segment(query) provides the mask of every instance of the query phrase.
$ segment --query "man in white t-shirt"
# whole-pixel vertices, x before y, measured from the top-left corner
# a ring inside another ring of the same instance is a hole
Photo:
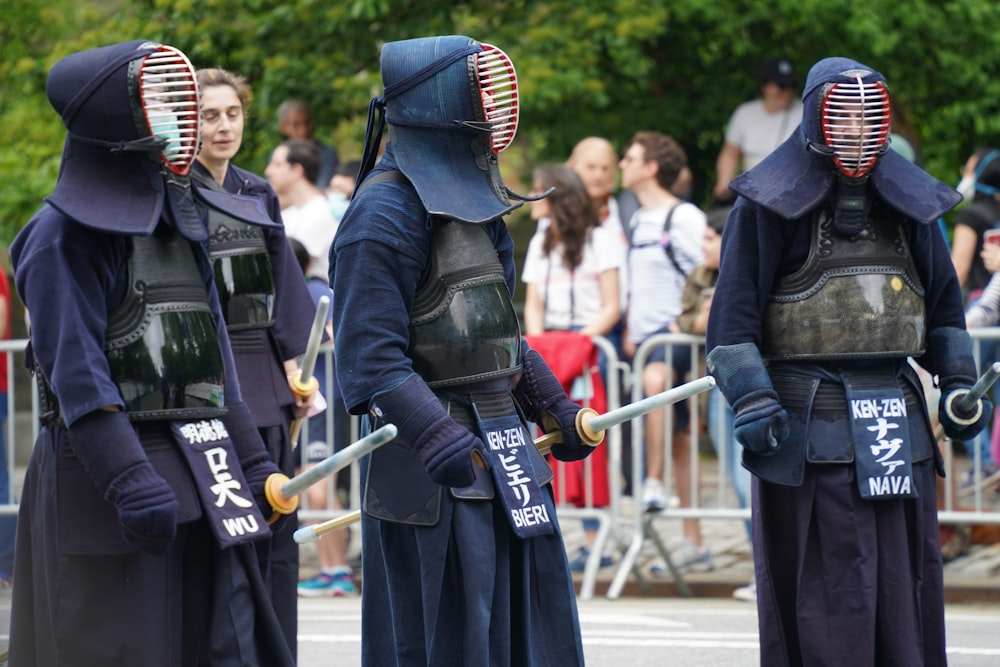
[[[328,280],[328,256],[338,223],[331,213],[325,196],[314,183],[320,160],[319,152],[314,143],[308,140],[292,139],[281,143],[273,152],[270,161],[265,170],[265,175],[278,195],[282,208],[281,213],[287,237],[300,241],[310,255],[308,275]]]
[[[718,204],[730,203],[735,197],[728,187],[728,183],[739,174],[750,169],[779,145],[785,141],[800,123],[802,115],[802,104],[796,93],[797,81],[791,61],[787,58],[780,57],[767,60],[760,67],[759,78],[761,97],[738,106],[729,120],[723,145],[716,162],[717,181],[712,195]]]
[[[707,218],[696,205],[683,201],[671,192],[671,187],[687,164],[685,151],[673,138],[657,132],[639,132],[632,138],[620,163],[623,187],[635,193],[641,206],[626,224],[626,232],[630,240],[628,267],[630,290],[624,346],[630,357],[644,341],[658,333],[679,333],[677,318],[681,312],[681,298],[687,273],[703,261],[701,246]],[[645,417],[645,449],[646,461],[642,500],[647,511],[656,511],[664,508],[663,476],[666,410],[654,410]],[[666,346],[658,346],[650,354],[642,374],[643,392],[649,396],[681,383],[691,371],[690,346],[673,347],[671,366],[666,365]],[[671,454],[676,492],[682,507],[691,506],[691,443],[689,431],[689,411],[686,401],[673,405],[674,413]],[[712,556],[703,543],[698,520],[684,520],[683,525],[684,541],[672,560],[679,566],[710,565]]]

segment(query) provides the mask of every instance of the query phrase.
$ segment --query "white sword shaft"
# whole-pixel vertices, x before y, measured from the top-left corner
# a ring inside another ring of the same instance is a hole
[[[301,493],[310,486],[346,467],[363,456],[394,439],[397,434],[397,427],[392,424],[386,424],[363,438],[339,451],[308,470],[282,484],[280,488],[281,494],[286,498],[290,498]]]

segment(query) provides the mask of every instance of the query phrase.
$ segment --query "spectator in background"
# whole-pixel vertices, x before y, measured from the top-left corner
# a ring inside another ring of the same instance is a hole
[[[971,201],[956,214],[954,225],[951,254],[952,262],[968,301],[975,300],[989,279],[989,274],[980,255],[983,248],[985,230],[993,229],[1000,220],[1000,149],[978,149],[967,161],[963,173],[963,181],[959,184],[960,190],[972,191]]]
[[[613,193],[618,183],[618,155],[610,141],[601,137],[592,136],[580,140],[574,147],[566,164],[578,175],[591,199],[599,217],[601,227],[607,230],[609,241],[619,254],[618,267],[624,267],[628,249],[628,240],[623,229],[637,206],[634,194],[625,191],[616,197]],[[628,292],[626,271],[618,271],[619,305],[623,314]],[[614,344],[622,357],[621,336],[624,322],[620,321],[604,335]],[[629,202],[628,211],[622,210],[621,201],[624,197]]]
[[[315,376],[319,381],[321,394],[330,397],[327,412],[311,417],[308,423],[308,441],[306,445],[306,469],[328,458],[333,452],[348,444],[349,431],[348,424],[349,417],[346,413],[334,373],[334,387],[327,387],[326,355],[320,355],[316,362]],[[321,570],[311,578],[298,582],[298,595],[302,597],[336,597],[349,596],[356,593],[354,575],[347,554],[350,531],[346,528],[331,533],[314,543]],[[304,245],[297,240],[291,238],[289,242],[298,261],[309,291],[316,304],[324,295],[332,302],[333,297],[327,278],[308,274],[310,256]],[[339,511],[343,509],[335,476],[329,483],[312,485],[307,492],[308,508],[313,509],[325,508]],[[333,338],[332,309],[328,313],[325,327],[329,340]],[[334,420],[332,443],[326,440],[329,419]],[[332,482],[331,504],[327,502],[328,491]]]
[[[719,272],[722,235],[731,207],[713,209],[707,215],[707,223],[702,247],[704,261],[688,275],[682,298],[682,312],[678,319],[680,332],[705,336],[707,329],[709,313]],[[733,487],[740,508],[750,507],[749,474],[740,464],[741,447],[733,435],[733,413],[728,403],[716,387],[707,394],[706,426],[713,446],[718,454],[724,452],[726,461],[725,473]],[[752,581],[732,592],[735,599],[752,602],[756,600],[756,582]],[[751,523],[747,521],[745,527],[748,538],[752,545]],[[704,370],[704,358],[699,361],[699,374]]]
[[[761,94],[760,98],[740,104],[728,121],[724,143],[716,161],[717,182],[713,189],[713,198],[719,204],[729,204],[736,198],[728,186],[729,182],[742,171],[749,170],[785,140],[799,124],[802,116],[802,105],[796,94],[797,80],[791,60],[785,57],[776,57],[764,61],[760,66],[758,78]]]
[[[346,211],[354,192],[357,174],[360,168],[360,160],[339,163],[336,167],[327,187],[325,193],[330,208],[331,214],[338,223]]]
[[[706,223],[704,213],[693,204],[682,201],[669,190],[686,164],[686,152],[673,138],[657,132],[638,132],[633,136],[621,161],[622,185],[635,193],[641,206],[633,216],[627,231],[630,241],[628,264],[630,292],[624,341],[625,350],[631,358],[643,342],[655,335],[680,331],[676,320],[681,313],[681,297],[687,274],[703,261],[701,247]],[[642,501],[646,511],[660,511],[665,505],[663,481],[666,409],[649,412],[645,419],[645,479],[643,483]],[[688,401],[674,404],[673,434],[669,440],[675,486],[682,507],[692,504],[691,455]],[[657,346],[649,356],[641,378],[644,395],[650,396],[683,382],[691,370],[690,346],[675,346],[672,350],[672,366],[666,364],[666,346]],[[711,554],[703,544],[699,521],[687,518],[683,523],[684,539],[674,559],[678,566],[710,566]],[[662,571],[658,563],[653,565],[656,571]]]
[[[567,166],[545,165],[534,169],[532,194],[540,194],[554,188],[548,197],[531,202],[531,216],[539,222],[538,229],[530,241],[521,278],[527,286],[524,319],[529,344],[542,355],[564,387],[570,387],[587,365],[599,357],[590,336],[606,336],[620,321],[618,277],[622,257],[616,249],[613,232],[602,225],[586,188],[575,172]],[[593,506],[600,507],[609,504],[606,447],[599,447],[590,458],[594,484]],[[572,571],[583,571],[600,524],[594,519],[584,519],[586,544],[569,564]],[[584,466],[582,462],[566,463],[564,474],[556,480],[568,488],[583,489]],[[599,397],[571,391],[571,399],[594,399],[590,406],[601,413],[607,408],[602,384]],[[580,336],[552,338],[545,332],[578,332]],[[573,500],[579,507],[585,504],[584,493],[576,493]],[[601,566],[609,566],[614,561],[609,557],[602,557]],[[575,477],[575,486],[569,479]]]
[[[317,148],[312,142],[299,139],[284,141],[275,149],[265,170],[265,175],[281,199],[281,213],[287,237],[303,243],[311,258],[308,274],[318,276],[326,276],[328,271],[328,255],[338,224],[331,214],[327,200],[323,193],[315,184],[319,155]]]
[[[8,417],[8,358],[6,353],[0,352],[0,458],[0,504],[13,503],[11,470],[8,464],[8,446],[13,448],[13,443],[6,443],[6,421]],[[13,579],[14,546],[17,521],[17,514],[0,514],[0,589],[6,589],[11,586]],[[0,270],[0,340],[9,340],[11,324],[11,299],[9,282],[5,270]]]
[[[314,136],[314,126],[310,110],[306,102],[298,98],[289,98],[280,104],[278,108],[278,125],[280,133],[287,139],[300,139],[314,142],[319,150],[319,164],[317,172],[313,179],[314,184],[321,189],[325,189],[329,183],[335,169],[339,162],[338,154],[336,149],[323,143]]]
[[[972,190],[971,201],[956,213],[954,224],[951,259],[964,291],[967,305],[975,305],[990,278],[990,272],[983,261],[987,250],[985,242],[986,232],[996,228],[1000,219],[1000,149],[980,148],[968,158],[963,171],[964,186],[960,182],[960,190]],[[973,467],[958,489],[961,496],[973,493],[976,488],[996,482],[1000,477],[1000,472],[991,454],[989,429],[986,429],[974,440],[965,441],[964,446],[970,460],[974,461],[979,450],[980,469]],[[985,361],[995,357],[996,341],[979,341],[980,358]]]
[[[534,169],[533,193],[539,194],[551,188],[556,188],[549,197],[531,202],[531,216],[540,223],[528,246],[522,277],[527,286],[524,318],[526,334],[537,335],[548,330],[574,330],[589,336],[607,334],[619,320],[620,314],[617,273],[622,259],[616,251],[613,232],[602,226],[584,187],[576,173],[567,167],[548,165]]]

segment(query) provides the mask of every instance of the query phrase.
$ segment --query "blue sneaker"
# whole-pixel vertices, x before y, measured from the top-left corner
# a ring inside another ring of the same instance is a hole
[[[356,590],[352,572],[339,572],[335,574],[321,572],[315,576],[298,584],[298,596],[308,598],[331,597],[340,597],[354,595]]]
[[[585,547],[581,547],[578,555],[569,561],[569,568],[571,572],[584,572],[590,553],[589,548]],[[615,562],[611,556],[602,556],[600,560],[600,568],[610,567]]]

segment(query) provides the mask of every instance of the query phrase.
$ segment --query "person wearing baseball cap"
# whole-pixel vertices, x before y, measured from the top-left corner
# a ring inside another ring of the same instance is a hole
[[[730,117],[723,145],[716,162],[717,181],[713,191],[713,198],[718,205],[730,204],[735,197],[727,184],[736,176],[754,166],[789,136],[801,120],[802,105],[796,94],[797,80],[792,62],[786,57],[775,57],[762,61],[758,75],[761,97],[741,104]]]

